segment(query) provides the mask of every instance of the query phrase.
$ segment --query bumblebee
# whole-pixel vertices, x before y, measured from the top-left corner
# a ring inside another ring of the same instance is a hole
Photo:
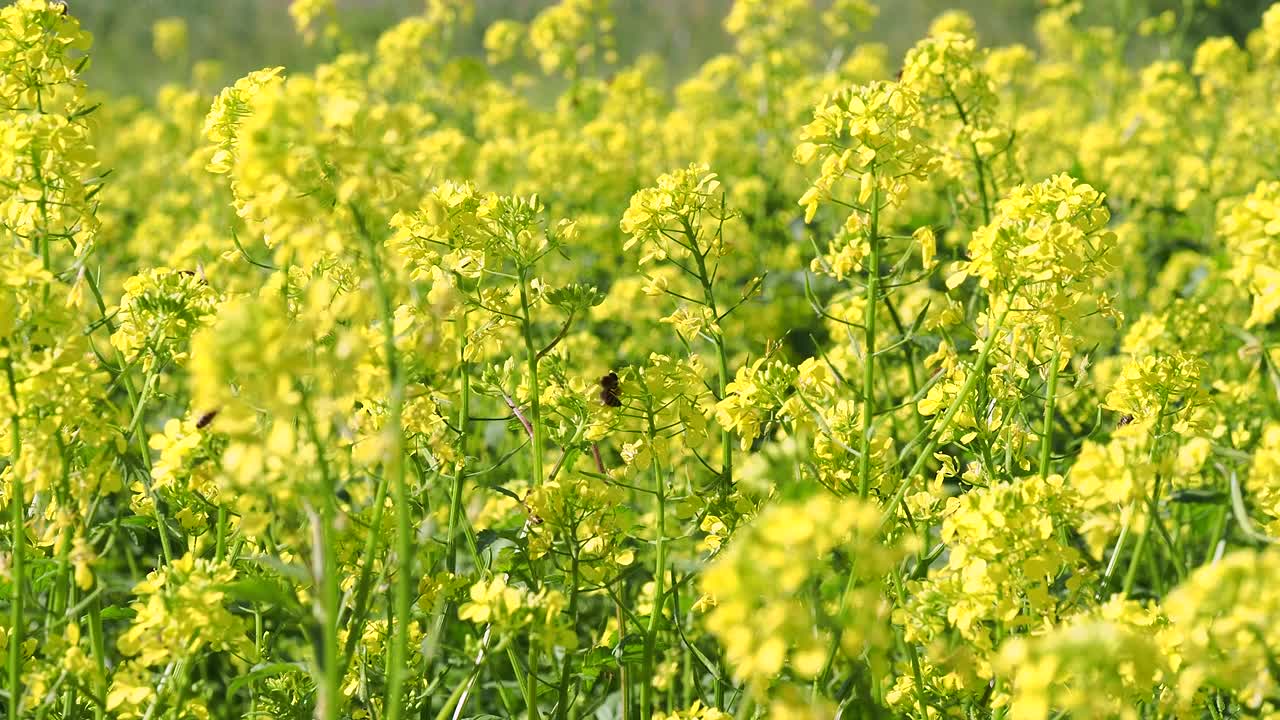
[[[605,405],[611,407],[618,407],[622,406],[619,379],[616,372],[611,372],[600,378],[600,394],[599,392],[600,401]]]

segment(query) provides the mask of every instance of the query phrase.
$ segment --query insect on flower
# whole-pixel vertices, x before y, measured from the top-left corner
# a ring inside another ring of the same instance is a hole
[[[530,525],[540,525],[545,521],[536,512],[529,501],[533,493],[529,490],[520,500],[522,506],[527,514]]]
[[[611,372],[601,377],[599,383],[601,388],[599,396],[602,403],[607,406],[612,407],[618,407],[622,406],[619,379],[616,372]]]
[[[196,422],[196,429],[203,429],[209,425],[216,417],[219,411],[215,409],[201,415]]]

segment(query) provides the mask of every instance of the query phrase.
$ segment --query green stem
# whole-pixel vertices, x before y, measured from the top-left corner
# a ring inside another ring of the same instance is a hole
[[[521,328],[526,350],[529,381],[530,422],[532,426],[533,445],[532,449],[533,471],[533,480],[532,485],[536,487],[543,482],[544,431],[540,411],[540,392],[537,350],[534,343],[528,289],[528,269],[522,268],[519,274],[519,292],[522,315]]]
[[[921,714],[922,720],[929,718],[928,705],[926,701],[924,683],[917,648],[913,643],[908,642],[904,635],[902,642],[907,651],[912,671],[916,698]],[[906,607],[906,598],[905,591],[900,573],[894,572],[895,586],[901,607]]]
[[[220,505],[217,510],[215,540],[215,557],[218,562],[222,562],[226,556],[226,541],[228,518],[228,512],[224,506]]]
[[[354,601],[352,605],[352,619],[348,631],[348,638],[343,650],[340,674],[344,675],[353,660],[357,645],[362,635],[368,615],[368,599],[372,588],[374,560],[378,553],[381,536],[380,530],[388,491],[388,480],[385,472],[376,487],[373,505],[373,513],[370,519],[363,554],[364,561],[357,581]]]
[[[558,690],[559,695],[557,703],[555,716],[556,720],[566,720],[569,716],[569,688],[573,665],[573,654],[567,647]],[[567,614],[571,622],[576,622],[577,612],[579,577],[579,559],[577,547],[572,550],[570,595],[567,610]]]
[[[471,685],[482,666],[478,664],[476,664],[466,678],[456,686],[435,717],[438,720],[449,720],[453,712],[459,703],[464,693]]]
[[[96,691],[99,697],[106,698],[108,693],[105,638],[101,612],[101,599],[95,597],[88,608],[88,617],[90,644],[97,672],[97,677],[99,681]],[[95,705],[95,720],[103,720],[105,716],[105,708]]]
[[[1122,511],[1120,532],[1109,556],[1108,563],[1100,582],[1099,599],[1106,594],[1107,590],[1110,586],[1112,578],[1118,565],[1119,558],[1128,538],[1129,530],[1132,523],[1132,513],[1136,506],[1133,502]]]
[[[530,707],[530,713],[536,717],[537,712],[535,698],[536,688],[533,684],[538,681],[531,673],[526,674],[515,655],[513,647],[508,644],[505,650],[522,695]],[[481,556],[478,546],[475,541],[474,530],[470,525],[469,521],[464,515],[460,520],[460,529],[467,540],[466,548],[472,561],[476,568],[487,568],[485,558]],[[505,693],[500,686],[498,691],[505,701]],[[508,714],[514,716],[514,711]],[[624,713],[624,720],[627,719]]]
[[[470,417],[470,379],[466,357],[468,316],[464,307],[459,322],[459,352],[460,398],[457,422],[459,437],[458,460],[451,494],[446,553],[449,573],[457,573],[457,543],[462,511],[462,497],[465,481],[468,425]]]
[[[519,292],[521,307],[521,328],[525,346],[529,381],[530,408],[529,417],[532,439],[532,453],[533,487],[543,483],[544,432],[540,409],[540,384],[538,372],[539,356],[534,341],[529,296],[528,267],[522,267],[519,272]],[[530,720],[537,720],[540,716],[537,704],[537,670],[538,656],[536,643],[530,642],[527,652],[528,675],[527,680],[527,715]],[[518,665],[512,656],[513,667]]]
[[[622,655],[618,653],[619,676],[622,720],[632,720],[632,703],[630,671],[626,662]],[[618,625],[618,642],[617,647],[624,647],[627,634],[627,627],[620,601],[615,598],[615,615]],[[723,697],[717,694],[717,707],[723,707]]]
[[[338,720],[342,672],[340,665],[338,630],[341,598],[336,555],[336,481],[324,457],[324,445],[321,441],[308,398],[303,394],[303,417],[309,437],[317,452],[318,466],[323,484],[321,491],[322,511],[316,540],[320,546],[312,550],[320,555],[320,594],[322,631],[320,705],[318,720]]]
[[[651,453],[657,503],[656,553],[654,577],[654,605],[645,634],[643,656],[643,671],[640,678],[640,718],[651,718],[651,711],[653,686],[652,682],[658,630],[665,598],[664,582],[666,573],[665,512],[666,499],[663,473],[657,453]],[[656,436],[656,432],[652,412],[648,412],[649,442]]]
[[[908,341],[903,344],[903,351],[907,365],[909,386],[913,398],[920,393],[920,386],[916,364],[915,353],[915,343]],[[896,330],[904,339],[908,339],[907,330],[899,314],[888,293],[886,293],[881,299],[890,315]]]
[[[1140,558],[1143,556],[1150,534],[1150,524],[1151,520],[1149,519],[1147,528],[1139,536],[1133,552],[1124,580],[1122,588],[1122,597],[1129,597],[1136,580],[1136,576]]]
[[[871,214],[869,236],[870,251],[867,266],[867,295],[865,301],[864,324],[864,359],[862,393],[862,433],[860,451],[859,486],[859,497],[864,499],[869,495],[871,475],[871,447],[873,435],[875,365],[876,321],[879,287],[880,241],[878,234],[879,208],[879,192],[878,187],[872,193]]]
[[[536,701],[536,669],[530,666],[527,674],[523,671],[515,654],[515,649],[508,644],[506,651],[510,663],[527,706],[527,713],[529,717],[536,720],[539,716]],[[529,652],[532,656],[532,644]]]
[[[154,384],[158,381],[159,371],[153,368],[146,376],[140,393],[136,400],[133,416],[129,430],[136,442],[143,467],[146,471],[142,479],[146,491],[152,502],[154,518],[156,522],[163,558],[166,565],[171,564],[173,555],[168,535],[169,527],[158,496],[152,488],[150,474],[151,464],[150,451],[143,429],[143,418],[146,407],[152,397]]]
[[[990,216],[991,210],[987,187],[985,165],[975,142],[971,141],[969,143],[973,158],[978,182],[978,187],[984,224],[990,224],[991,220]],[[963,125],[970,126],[968,115],[953,88],[947,83],[945,87]]]
[[[379,300],[383,330],[383,347],[390,383],[387,417],[382,431],[388,442],[383,470],[387,476],[395,507],[396,523],[396,555],[397,565],[394,587],[394,622],[392,630],[386,703],[386,720],[399,720],[403,711],[402,701],[408,654],[408,629],[411,619],[411,596],[414,585],[412,517],[404,468],[404,436],[402,426],[405,382],[395,340],[395,319],[392,294],[383,273],[378,245],[365,226],[360,214],[356,211],[357,224],[367,243],[373,279]]]
[[[1123,597],[1129,597],[1136,580],[1137,571],[1152,532],[1152,525],[1159,521],[1157,515],[1161,478],[1158,471],[1154,478],[1149,507],[1149,516],[1145,527],[1136,544],[1123,582],[1122,593]],[[1151,438],[1151,445],[1148,460],[1153,465],[1158,458],[1161,450],[1161,440],[1164,424],[1164,415],[1168,401],[1167,392],[1162,398],[1154,433]]]
[[[697,277],[703,293],[703,303],[718,320],[719,314],[714,289],[714,281],[706,263],[706,253],[699,248],[696,241],[697,234],[692,225],[685,221],[682,226],[696,264]],[[721,495],[727,497],[733,486],[733,440],[731,431],[721,429]],[[729,371],[726,344],[722,334],[718,333],[712,338],[717,354],[718,375],[717,380],[716,401],[723,399],[729,383]]]
[[[891,502],[885,506],[886,519],[894,516],[896,507],[902,500],[909,489],[912,481],[932,456],[941,436],[947,431],[968,396],[974,389],[980,377],[984,375],[987,362],[1002,329],[1017,291],[1016,287],[1005,307],[1002,311],[984,342],[974,367],[961,389],[944,414],[942,419],[935,427],[924,447],[917,457]]]
[[[526,653],[528,672],[527,680],[530,693],[527,714],[528,720],[538,720],[541,715],[537,705],[538,681],[538,670],[539,656],[537,642],[531,638]]]
[[[1211,563],[1216,555],[1217,547],[1225,536],[1227,529],[1230,512],[1228,507],[1224,506],[1218,510],[1218,515],[1213,525],[1214,529],[1202,563],[1207,565]]]
[[[10,467],[11,541],[12,556],[8,671],[9,715],[11,720],[19,719],[23,691],[21,683],[22,649],[25,626],[24,606],[25,574],[25,521],[24,502],[25,492],[21,473],[18,464],[21,453],[21,442],[18,398],[11,356],[5,366],[9,389],[14,405],[10,419],[11,447]]]
[[[1051,358],[1042,424],[1042,434],[1039,465],[1039,474],[1042,479],[1048,477],[1052,445],[1053,424],[1059,375],[1060,357],[1061,350],[1056,348]]]
[[[732,433],[726,429],[721,431],[721,464],[722,486],[723,492],[727,495],[733,487],[733,442]],[[718,367],[718,397],[723,400],[729,381],[729,372],[727,354],[723,337],[718,337],[716,344]]]

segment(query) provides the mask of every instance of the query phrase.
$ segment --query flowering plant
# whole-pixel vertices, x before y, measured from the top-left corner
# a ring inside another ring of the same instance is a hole
[[[10,720],[304,718],[726,720],[730,718],[1280,718],[1280,550],[1280,180],[1277,173],[1280,5],[1246,38],[1192,39],[1199,3],[1143,19],[1052,1],[1038,15],[1038,47],[986,47],[967,14],[945,12],[897,66],[867,35],[880,11],[868,0],[736,0],[723,20],[733,48],[668,86],[656,58],[628,59],[608,0],[565,0],[474,34],[469,0],[430,0],[367,48],[354,41],[341,2],[296,0],[289,14],[322,61],[315,69],[264,67],[215,92],[203,63],[144,103],[96,95],[85,84],[91,39],[60,1],[17,0],[0,9],[0,641],[4,654],[0,702]],[[154,27],[156,56],[186,64],[188,28],[172,17]],[[470,35],[483,36],[486,64],[460,50]],[[1158,60],[1139,66],[1128,42],[1155,47]]]

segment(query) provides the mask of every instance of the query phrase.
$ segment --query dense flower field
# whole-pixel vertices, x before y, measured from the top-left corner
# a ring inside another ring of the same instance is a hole
[[[983,47],[968,16],[945,13],[902,59],[876,45],[869,0],[737,0],[725,22],[736,49],[677,79],[652,57],[619,67],[608,0],[561,0],[528,23],[489,26],[483,60],[449,51],[470,12],[467,0],[432,0],[369,47],[353,47],[329,1],[299,0],[291,8],[300,30],[333,59],[309,73],[266,67],[221,90],[208,64],[146,102],[97,96],[81,77],[93,50],[71,11],[52,0],[20,0],[0,10],[0,461],[2,701],[10,718],[236,718],[720,720],[731,718],[1280,718],[1280,454],[1280,5],[1241,46],[1228,37],[1189,42],[1188,19],[1197,9],[1093,26],[1076,2],[1048,2],[1037,24],[1038,47]],[[156,26],[155,53],[181,55],[186,28],[173,21]],[[1161,51],[1150,65],[1132,61],[1135,37]]]

